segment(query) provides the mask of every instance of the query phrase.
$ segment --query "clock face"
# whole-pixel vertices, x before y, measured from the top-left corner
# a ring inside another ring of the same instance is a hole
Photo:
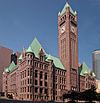
[[[65,31],[65,26],[62,26],[61,29],[61,33],[64,33]]]
[[[73,26],[71,26],[71,32],[75,33],[75,27]]]

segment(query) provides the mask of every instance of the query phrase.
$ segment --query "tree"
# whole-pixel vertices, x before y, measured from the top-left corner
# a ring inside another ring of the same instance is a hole
[[[97,96],[96,89],[95,87],[91,87],[91,89],[85,90],[85,91],[80,93],[79,98],[79,100],[83,100],[91,102],[95,100],[97,100]]]
[[[66,99],[70,99],[72,101],[70,102],[75,102],[75,100],[78,100],[78,95],[80,94],[76,91],[70,91],[67,93],[63,94],[63,101]]]

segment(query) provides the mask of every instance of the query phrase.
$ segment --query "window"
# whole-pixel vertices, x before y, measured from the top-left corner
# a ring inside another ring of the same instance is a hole
[[[43,72],[41,70],[40,75],[40,79],[44,78],[43,77],[43,73],[42,75]]]
[[[46,95],[48,91],[46,88],[44,92]]]
[[[42,86],[42,81],[40,81],[40,86]]]
[[[55,82],[57,82],[57,75],[55,78]]]
[[[43,69],[43,64],[40,63],[40,69]]]
[[[37,79],[38,75],[38,70],[35,70],[35,76]]]
[[[60,82],[61,84],[61,79],[62,79],[60,76]]]
[[[47,80],[47,73],[45,73],[45,80]]]
[[[29,85],[28,88],[27,92],[29,92]]]
[[[32,92],[32,87],[30,87],[30,92]]]
[[[25,71],[25,78],[26,76],[26,69]]]
[[[38,89],[39,88],[35,87],[35,93],[38,93]]]
[[[47,87],[47,82],[45,82],[45,86]]]
[[[46,65],[44,65],[44,69],[48,69],[48,66]]]
[[[41,87],[40,89],[40,94],[44,93],[43,92],[43,89]]]
[[[28,79],[28,85],[29,83],[29,77]]]
[[[32,76],[32,68],[30,68],[30,76]]]
[[[32,83],[32,79],[30,77],[30,85]]]
[[[57,96],[57,92],[56,90],[56,94]]]
[[[40,56],[40,61],[43,61],[43,56]]]
[[[36,81],[35,79],[35,85],[39,84],[38,83],[37,79]]]
[[[38,67],[38,62],[36,62],[34,63],[35,67]]]
[[[56,90],[58,86],[57,85],[56,83]]]
[[[28,69],[28,77],[29,75],[29,67]]]

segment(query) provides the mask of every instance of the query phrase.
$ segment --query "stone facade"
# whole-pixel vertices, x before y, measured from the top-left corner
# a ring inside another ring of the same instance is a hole
[[[77,80],[78,76],[77,78],[78,72],[78,39],[77,24],[77,16],[76,11],[75,13],[67,2],[66,4],[61,12],[59,12],[58,17],[58,43],[59,53],[59,57],[62,62],[64,66],[67,69],[66,76],[67,74],[66,79],[66,85],[67,85],[66,89],[69,90],[76,90],[77,92],[78,88],[78,82]]]
[[[93,86],[97,87],[96,86],[96,80],[94,72],[91,71],[85,63],[84,63],[80,65],[78,69],[79,77],[79,91],[82,92],[87,89],[89,89]]]
[[[77,22],[77,13],[73,11],[68,3],[66,3],[63,9],[58,15],[58,38],[59,58],[50,55],[45,52],[41,45],[36,38],[35,38],[31,44],[30,44],[28,49],[22,51],[20,56],[17,60],[17,64],[12,61],[12,62],[8,68],[6,68],[3,74],[3,91],[7,94],[11,93],[15,99],[39,101],[44,100],[44,101],[53,100],[58,101],[62,101],[62,96],[65,92],[73,90],[76,91],[80,91],[84,90],[88,87],[82,84],[85,84],[90,83],[91,86],[94,83],[95,86],[95,76],[92,80],[90,79],[94,76],[92,75],[84,75],[84,66],[81,70],[78,66],[78,41]],[[83,75],[80,74],[83,73]]]

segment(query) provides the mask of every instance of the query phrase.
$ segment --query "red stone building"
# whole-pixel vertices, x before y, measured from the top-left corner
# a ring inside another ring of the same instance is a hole
[[[96,88],[96,80],[94,72],[92,72],[86,64],[84,61],[83,64],[80,65],[78,70],[79,76],[79,91],[81,92],[87,89],[89,89],[94,85]]]
[[[91,77],[92,78],[93,75],[82,75],[81,77],[81,71],[85,68],[83,67],[78,68],[78,40],[77,21],[77,13],[73,11],[69,4],[67,3],[66,3],[63,9],[58,15],[58,42],[59,54],[59,58],[46,53],[46,52],[42,47],[38,40],[35,38],[26,50],[23,50],[19,58],[18,57],[18,62],[16,65],[12,60],[12,62],[8,68],[6,68],[3,74],[3,88],[4,92],[9,93],[11,93],[15,99],[33,100],[36,101],[44,100],[45,101],[49,100],[62,101],[62,94],[68,91],[72,90],[76,91],[86,89],[86,87],[81,87],[82,83],[86,83],[87,81],[91,83],[90,85],[92,85],[95,81],[95,77],[92,79],[87,79],[87,77]]]
[[[12,50],[8,48],[1,46],[0,47],[0,85],[1,83],[0,88],[0,92],[2,92],[2,74],[4,70],[4,68],[8,67],[10,63],[10,59],[12,52]],[[6,58],[6,59],[5,60],[5,58]]]

